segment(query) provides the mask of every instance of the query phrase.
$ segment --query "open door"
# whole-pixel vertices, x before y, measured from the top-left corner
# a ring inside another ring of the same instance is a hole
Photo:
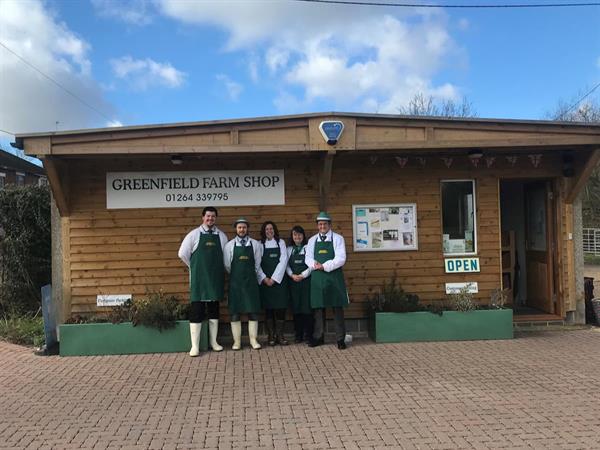
[[[553,244],[554,228],[552,218],[554,216],[553,211],[552,190],[550,182],[542,181],[543,182],[526,183],[525,190],[526,247],[527,283],[527,305],[550,314],[555,314],[553,268]]]

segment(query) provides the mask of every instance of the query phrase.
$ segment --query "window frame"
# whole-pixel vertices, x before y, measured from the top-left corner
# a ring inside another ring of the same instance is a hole
[[[478,201],[476,179],[474,178],[467,179],[440,179],[440,219],[442,235],[442,253],[444,257],[473,256],[478,254],[478,222],[477,218],[478,214]],[[474,237],[473,241],[474,251],[470,252],[448,253],[444,252],[443,241],[444,230],[443,213],[443,194],[442,183],[451,183],[453,182],[471,182],[473,190],[473,227]]]
[[[26,184],[26,174],[22,172],[16,171],[15,174],[15,185],[18,186],[25,186]],[[19,183],[19,180],[22,179],[22,184]]]

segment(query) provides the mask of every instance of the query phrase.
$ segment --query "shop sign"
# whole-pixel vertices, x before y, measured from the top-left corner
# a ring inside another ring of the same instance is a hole
[[[445,258],[445,272],[449,273],[480,272],[479,258]]]
[[[458,294],[462,289],[467,288],[467,293],[478,293],[478,282],[465,282],[463,283],[445,283],[446,294]]]
[[[121,305],[132,298],[132,294],[117,294],[115,295],[97,295],[97,306],[102,307],[108,307],[117,306]]]
[[[274,205],[285,205],[284,170],[253,170],[251,171],[209,171],[165,172],[107,172],[106,179],[107,207],[109,209],[223,206]]]

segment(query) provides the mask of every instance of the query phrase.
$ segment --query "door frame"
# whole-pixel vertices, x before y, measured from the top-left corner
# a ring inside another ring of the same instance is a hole
[[[499,197],[500,235],[502,234],[502,208],[501,195],[503,182],[520,182],[523,187],[524,198],[523,203],[525,239],[525,262],[527,266],[527,244],[528,216],[526,194],[527,185],[538,183],[543,184],[546,188],[545,204],[546,214],[546,250],[548,261],[548,267],[546,271],[546,286],[549,297],[549,311],[543,311],[548,314],[563,316],[564,310],[562,295],[562,279],[561,274],[563,265],[560,258],[562,253],[560,249],[559,237],[562,227],[561,207],[559,179],[553,178],[521,178],[499,177],[499,188],[498,193]]]

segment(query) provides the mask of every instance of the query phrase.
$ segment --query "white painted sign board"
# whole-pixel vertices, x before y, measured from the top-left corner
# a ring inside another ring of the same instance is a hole
[[[285,191],[284,170],[248,170],[244,171],[134,172],[107,172],[106,177],[106,200],[108,209],[224,206],[277,205],[285,205]]]
[[[460,282],[458,283],[446,283],[445,286],[446,290],[446,294],[455,294],[459,293],[462,288],[468,287],[468,293],[478,293],[478,282],[466,282],[462,283]]]
[[[464,258],[445,258],[445,273],[453,273],[480,272],[479,258],[471,258],[468,257]]]
[[[111,295],[97,295],[97,306],[102,307],[108,307],[117,306],[121,305],[132,298],[132,294],[113,294]]]

